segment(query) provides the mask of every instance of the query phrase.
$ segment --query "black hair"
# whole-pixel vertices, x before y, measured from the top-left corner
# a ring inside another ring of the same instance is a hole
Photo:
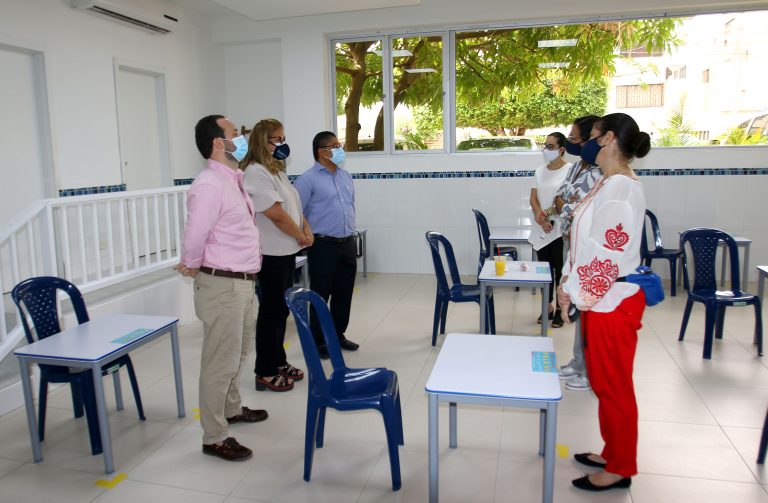
[[[563,134],[559,132],[553,132],[546,136],[556,137],[558,147],[561,148],[565,146],[566,136]]]
[[[639,126],[631,116],[623,113],[612,113],[601,118],[597,126],[601,133],[605,134],[609,131],[613,132],[616,138],[619,149],[624,156],[628,159],[645,157],[650,149],[650,136],[646,133],[639,130]]]
[[[215,138],[225,138],[224,130],[218,125],[217,121],[225,117],[222,115],[209,115],[199,120],[195,127],[195,139],[198,150],[205,159],[209,159],[212,153],[213,147],[212,143]]]
[[[589,139],[591,131],[596,121],[600,119],[600,117],[593,115],[588,115],[575,119],[572,124],[576,126],[580,129],[579,130],[581,136],[582,142],[578,142],[581,143]]]
[[[322,147],[326,146],[328,141],[334,138],[337,138],[335,133],[328,131],[323,131],[318,133],[317,133],[313,139],[312,145],[314,158],[317,162],[319,159],[318,150]]]

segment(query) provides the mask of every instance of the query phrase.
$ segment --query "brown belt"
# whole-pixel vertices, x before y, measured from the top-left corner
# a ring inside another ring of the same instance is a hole
[[[257,277],[256,273],[238,272],[216,269],[211,269],[213,268],[203,266],[198,269],[202,272],[216,277],[222,277],[240,279],[246,280],[255,281]]]

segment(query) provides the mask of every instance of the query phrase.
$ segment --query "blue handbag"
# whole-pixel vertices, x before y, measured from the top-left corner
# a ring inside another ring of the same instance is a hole
[[[644,291],[647,306],[653,306],[663,301],[665,297],[661,278],[652,271],[649,267],[641,265],[637,267],[635,274],[630,274],[626,276],[625,281],[631,283],[638,284]]]

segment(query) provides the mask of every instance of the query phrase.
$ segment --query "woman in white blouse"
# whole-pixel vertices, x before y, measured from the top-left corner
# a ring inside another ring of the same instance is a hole
[[[549,263],[555,286],[559,281],[563,264],[563,242],[561,228],[561,223],[555,204],[555,194],[562,185],[572,164],[564,162],[565,146],[566,137],[561,133],[555,132],[546,137],[545,145],[542,152],[546,164],[537,168],[534,175],[534,185],[531,190],[530,197],[530,203],[534,218],[535,224],[529,236],[529,241],[536,252],[540,261],[544,261]],[[554,288],[549,288],[549,318],[554,328],[563,327],[563,322],[559,309],[552,305]],[[538,320],[539,325],[544,322],[540,316]]]
[[[261,292],[256,327],[256,345],[255,384],[257,390],[287,391],[293,388],[293,382],[304,378],[303,372],[287,362],[284,344],[286,322],[289,312],[284,300],[284,291],[293,285],[296,253],[304,247],[311,246],[314,239],[310,227],[303,215],[299,194],[293,187],[285,172],[285,160],[290,152],[281,122],[273,119],[266,119],[256,123],[250,135],[248,153],[239,166],[245,171],[244,186],[253,202],[263,255],[262,267],[258,274],[259,286]]]
[[[604,468],[599,472],[574,480],[573,485],[584,490],[599,491],[612,488],[628,488],[631,484],[631,477],[636,474],[638,415],[632,377],[637,338],[645,305],[645,297],[638,285],[622,281],[640,265],[640,245],[646,206],[642,187],[629,164],[633,158],[645,156],[650,149],[650,139],[630,116],[619,112],[602,117],[592,129],[591,140],[582,148],[582,158],[601,167],[603,176],[575,210],[571,228],[571,245],[558,291],[558,301],[567,322],[571,303],[580,311],[587,368],[592,387],[599,401],[599,418],[601,433],[605,444],[601,454],[584,453],[575,455],[576,461],[589,466]]]

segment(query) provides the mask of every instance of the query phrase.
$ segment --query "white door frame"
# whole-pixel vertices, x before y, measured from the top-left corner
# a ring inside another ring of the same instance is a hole
[[[124,170],[126,163],[126,146],[124,145],[123,134],[120,130],[120,114],[118,101],[120,96],[120,70],[127,70],[154,77],[157,101],[156,107],[158,126],[161,179],[168,186],[172,185],[170,160],[167,104],[165,70],[164,68],[133,62],[118,58],[113,59],[115,90],[115,100],[120,156],[120,163],[121,183],[127,183]]]

